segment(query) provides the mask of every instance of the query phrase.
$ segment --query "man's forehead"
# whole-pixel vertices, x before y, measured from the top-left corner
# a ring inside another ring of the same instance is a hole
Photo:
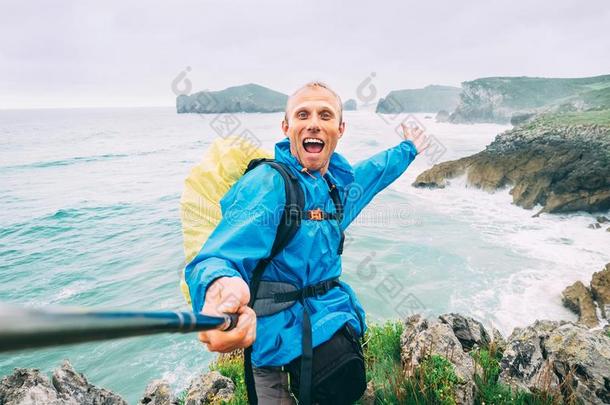
[[[293,94],[289,99],[287,105],[287,110],[290,111],[295,108],[304,105],[315,103],[319,103],[327,107],[330,107],[337,110],[340,108],[337,98],[331,91],[322,87],[318,87],[312,88],[308,87],[304,87]]]

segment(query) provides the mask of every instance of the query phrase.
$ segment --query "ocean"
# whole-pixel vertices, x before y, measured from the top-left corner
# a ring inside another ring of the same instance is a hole
[[[141,310],[189,310],[179,291],[178,282],[183,260],[179,202],[184,179],[214,138],[222,134],[221,117],[213,115],[176,114],[173,108],[4,110],[0,114],[0,302],[43,308],[56,305],[96,309]],[[419,312],[431,316],[454,311],[473,316],[507,335],[515,327],[527,325],[537,319],[576,319],[561,303],[560,292],[578,279],[588,284],[592,275],[610,261],[610,233],[587,228],[596,216],[584,213],[531,217],[536,212],[515,207],[506,188],[492,194],[468,187],[462,178],[441,190],[415,189],[411,185],[417,175],[435,163],[477,153],[509,126],[490,124],[460,125],[434,122],[433,114],[381,116],[367,110],[344,113],[346,132],[336,149],[354,163],[400,142],[394,128],[403,120],[420,125],[435,139],[433,152],[420,155],[400,178],[380,194],[348,229],[343,260],[344,278],[355,290],[366,310],[369,322],[380,322]],[[215,355],[206,351],[193,335],[167,334],[0,355],[0,375],[10,374],[14,367],[34,367],[49,373],[66,358],[94,384],[117,392],[130,403],[137,403],[149,381],[165,377],[176,392],[185,388],[190,378],[204,371]],[[256,138],[269,150],[283,137],[280,127],[282,113],[270,114],[233,114],[224,128]]]

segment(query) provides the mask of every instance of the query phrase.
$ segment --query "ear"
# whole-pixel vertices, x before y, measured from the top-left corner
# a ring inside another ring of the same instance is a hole
[[[342,137],[345,130],[345,121],[342,121],[339,126],[339,134],[338,138],[340,138]]]
[[[283,119],[281,123],[281,127],[283,132],[286,137],[288,137],[288,132],[289,125],[286,119]]]

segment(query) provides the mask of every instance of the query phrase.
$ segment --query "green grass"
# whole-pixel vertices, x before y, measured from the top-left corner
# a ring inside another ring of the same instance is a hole
[[[245,384],[243,369],[243,355],[238,355],[228,356],[222,360],[218,360],[210,365],[210,371],[217,371],[224,376],[230,378],[235,384],[236,389],[234,398],[228,402],[222,402],[228,405],[235,405],[248,404],[247,397],[247,392]]]
[[[400,337],[403,331],[403,327],[402,323],[396,322],[389,322],[383,325],[374,325],[369,327],[365,335],[365,344],[364,348],[367,376],[367,382],[373,381],[376,392],[376,397],[380,399],[386,398],[390,399],[395,398],[399,394],[395,392],[395,387],[400,385],[402,370],[400,363]]]
[[[499,383],[498,380],[501,370],[500,363],[502,357],[502,353],[493,342],[488,347],[476,349],[470,353],[474,360],[479,372],[475,374],[475,384],[477,388],[477,394],[475,398],[475,405],[493,404],[496,405],[548,405],[561,404],[561,399],[559,396],[550,394],[550,390],[543,392],[537,392],[532,394],[512,389],[511,387]]]
[[[224,376],[229,378],[235,383],[235,395],[231,401],[223,401],[222,404],[233,405],[248,405],[247,396],[247,392],[244,379],[243,368],[243,354],[236,352],[229,355],[224,355],[220,357],[209,366],[210,371],[217,371]],[[186,399],[187,391],[185,390],[178,395],[178,405],[184,405]]]
[[[455,405],[454,388],[461,382],[456,375],[452,364],[444,356],[432,355],[425,358],[408,378],[404,373],[400,354],[400,338],[403,331],[403,322],[388,322],[382,325],[370,325],[366,333],[364,349],[367,372],[367,381],[372,383],[375,393],[375,403],[380,405],[401,404],[422,405],[426,404],[443,405]],[[515,390],[498,382],[502,353],[493,343],[488,346],[474,350],[470,354],[475,361],[477,372],[475,376],[476,393],[475,404],[480,405],[486,404],[503,405],[515,404],[520,405],[553,405],[561,403],[560,398],[544,392],[531,394]],[[243,358],[240,354],[221,357],[210,365],[210,370],[215,370],[232,379],[236,386],[235,397],[228,405],[247,405],[247,396],[243,374]],[[179,397],[178,404],[183,405],[187,392],[183,392]]]
[[[603,110],[594,110],[578,112],[569,112],[553,114],[548,114],[542,115],[527,126],[550,125],[556,126],[579,125],[589,125],[594,124],[602,126],[610,126],[610,109],[605,109]]]
[[[375,393],[375,404],[433,404],[452,405],[456,402],[453,397],[453,387],[459,381],[451,365],[447,360],[440,356],[431,356],[425,359],[415,371],[413,376],[406,377],[400,359],[400,337],[403,331],[403,324],[399,322],[389,322],[383,325],[373,325],[369,327],[365,336],[365,357],[367,368],[367,381],[372,381]]]

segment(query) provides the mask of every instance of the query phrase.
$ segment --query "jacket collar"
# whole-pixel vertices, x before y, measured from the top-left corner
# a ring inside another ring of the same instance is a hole
[[[336,152],[334,152],[331,157],[327,173],[329,180],[338,187],[342,188],[354,182],[354,172],[352,167],[347,160],[343,156]],[[304,168],[290,152],[290,141],[287,137],[275,144],[275,159],[291,166],[299,172]],[[312,172],[318,174],[318,172]]]

